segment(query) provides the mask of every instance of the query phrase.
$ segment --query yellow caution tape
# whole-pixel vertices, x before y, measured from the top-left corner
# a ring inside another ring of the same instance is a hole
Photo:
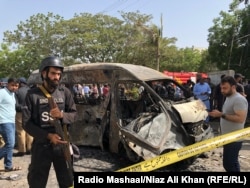
[[[245,138],[250,137],[250,127],[243,129],[229,133],[225,134],[212,138],[187,146],[177,150],[166,153],[150,159],[130,166],[125,168],[123,168],[115,172],[146,172],[161,168],[163,167],[177,162],[191,157],[202,153],[219,147],[232,142],[240,140]]]

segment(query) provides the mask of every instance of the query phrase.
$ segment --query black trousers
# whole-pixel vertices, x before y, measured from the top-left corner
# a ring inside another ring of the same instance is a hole
[[[65,160],[64,155],[62,150],[56,149],[50,144],[46,144],[38,143],[34,140],[32,145],[31,154],[31,162],[29,166],[28,173],[28,183],[30,188],[46,188],[46,186],[48,179],[48,177],[49,173],[52,163],[55,170],[58,183],[60,188],[67,188],[73,186],[73,169],[69,170],[67,164]]]

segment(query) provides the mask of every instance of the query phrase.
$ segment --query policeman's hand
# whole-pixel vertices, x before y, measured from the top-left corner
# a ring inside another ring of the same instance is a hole
[[[67,141],[63,141],[59,135],[57,134],[49,133],[47,137],[50,141],[50,143],[55,144],[53,145],[62,144],[67,144]]]
[[[56,107],[50,110],[50,116],[53,118],[59,119],[63,118],[63,112],[57,107]]]

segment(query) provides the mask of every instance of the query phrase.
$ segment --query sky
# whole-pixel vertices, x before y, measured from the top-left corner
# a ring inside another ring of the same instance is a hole
[[[0,0],[0,44],[2,41],[4,31],[13,31],[17,29],[17,25],[21,22],[26,22],[30,17],[39,13],[47,15],[48,11],[59,15],[66,20],[73,18],[75,14],[86,13],[96,14],[101,13],[114,17],[121,18],[119,11],[128,12],[134,12],[139,11],[140,14],[153,15],[152,23],[157,25],[160,29],[161,25],[161,16],[162,18],[162,22],[163,36],[168,38],[175,37],[177,38],[176,46],[180,48],[190,47],[207,48],[208,46],[207,38],[208,34],[208,29],[213,26],[213,19],[219,17],[220,11],[228,11],[230,3],[234,0]]]

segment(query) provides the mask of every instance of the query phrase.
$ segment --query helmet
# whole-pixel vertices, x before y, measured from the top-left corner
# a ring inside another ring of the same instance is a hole
[[[18,80],[19,83],[22,83],[27,84],[27,82],[25,78],[24,77],[20,77]]]
[[[64,67],[62,63],[59,59],[59,58],[53,56],[49,56],[49,57],[44,58],[41,63],[39,70],[39,72],[42,72],[45,68],[50,67],[57,67],[62,69],[63,72]]]

